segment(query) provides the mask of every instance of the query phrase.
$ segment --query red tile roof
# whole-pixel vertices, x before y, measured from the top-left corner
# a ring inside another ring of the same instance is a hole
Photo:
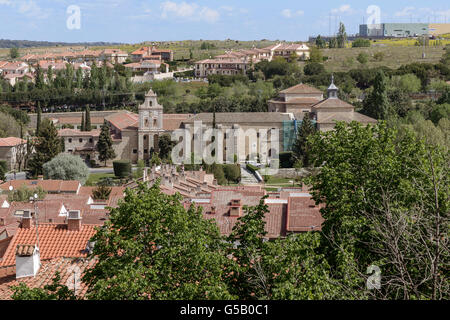
[[[309,196],[307,197],[290,197],[288,200],[288,213],[286,225],[287,231],[297,232],[304,231],[321,230],[321,226],[324,221],[321,215],[319,207],[315,205],[314,200]]]
[[[94,137],[99,137],[100,133],[100,130],[82,131],[79,130],[66,128],[67,129],[62,129],[58,130],[58,136],[67,137],[77,137],[81,136]]]
[[[138,124],[138,115],[130,112],[125,111],[127,112],[120,112],[107,117],[106,120],[116,127],[121,130],[126,129],[133,129],[137,128]]]
[[[83,224],[80,231],[69,231],[66,224],[39,224],[38,229],[39,236],[40,258],[43,260],[61,257],[84,257],[88,254],[84,251],[87,243],[92,237],[96,233],[95,229],[96,225],[89,225]],[[15,258],[17,245],[28,244],[37,244],[36,231],[36,227],[28,228],[19,228],[10,243],[0,263],[0,267],[11,266],[15,266]]]
[[[0,189],[7,191],[11,185],[16,190],[23,186],[34,188],[38,187],[38,186],[42,188],[46,191],[52,193],[77,193],[80,186],[80,182],[75,180],[63,181],[65,180],[11,180],[0,185]]]
[[[11,270],[7,270],[7,268],[0,268],[0,300],[7,300],[12,299],[13,291],[11,287],[24,283],[30,288],[42,288],[46,285],[52,284],[57,271],[61,277],[60,284],[66,285],[73,290],[74,276],[74,271],[79,272],[76,283],[76,295],[82,298],[86,294],[87,286],[80,280],[87,269],[91,268],[95,265],[96,261],[92,259],[76,258],[65,258],[61,257],[43,261],[41,259],[41,266],[35,277],[29,277],[16,279],[15,274],[11,274]]]
[[[320,90],[311,86],[304,84],[299,84],[281,91],[280,92],[280,93],[295,94],[320,94],[324,93]]]
[[[26,143],[26,140],[20,139],[22,138],[12,137],[8,137],[6,138],[0,138],[0,147],[11,147]]]

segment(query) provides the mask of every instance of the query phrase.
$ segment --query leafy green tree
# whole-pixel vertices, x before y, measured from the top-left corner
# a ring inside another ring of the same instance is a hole
[[[326,44],[325,40],[319,35],[318,36],[316,39],[316,47],[320,49],[325,48]]]
[[[52,280],[52,282],[50,285],[46,285],[42,288],[29,288],[24,281],[18,285],[12,287],[13,292],[12,299],[15,300],[76,300],[77,298],[73,291],[69,289],[66,285],[61,285],[61,277],[59,272],[57,272]]]
[[[303,120],[298,130],[296,138],[293,145],[292,150],[297,161],[301,161],[302,165],[306,167],[310,165],[310,146],[308,142],[308,138],[316,132],[316,130],[310,118],[309,113],[305,113],[303,119]]]
[[[168,160],[170,159],[172,150],[176,143],[176,142],[171,140],[171,138],[169,134],[164,134],[159,137],[158,145],[159,149],[159,154],[162,160]]]
[[[35,188],[29,188],[24,184],[18,188],[8,192],[8,201],[11,202],[27,202],[31,199],[29,198],[34,198],[34,194],[38,194],[38,199],[40,200],[44,199],[47,193],[43,188],[39,186]]]
[[[336,39],[338,48],[345,48],[345,47],[347,40],[347,34],[345,30],[345,25],[341,22],[340,21],[339,30]]]
[[[375,78],[373,89],[372,91],[363,102],[363,110],[365,114],[374,118],[382,120],[386,120],[391,113],[391,108],[388,97],[387,92],[387,81],[383,71],[379,70]]]
[[[67,154],[59,154],[54,158],[50,161],[44,164],[43,167],[44,179],[63,180],[75,180],[80,181],[81,185],[85,183],[89,175],[89,170],[87,166],[83,160],[78,156]]]
[[[224,252],[224,244],[217,227],[214,222],[204,219],[200,210],[193,206],[186,210],[181,201],[181,196],[161,194],[158,183],[149,188],[146,184],[140,184],[136,190],[127,189],[124,201],[118,207],[111,210],[110,218],[92,239],[96,243],[92,254],[98,257],[98,263],[84,275],[83,280],[89,287],[87,295],[89,299],[123,300],[160,299],[228,299],[235,298],[229,293],[224,279],[226,275],[224,266],[230,263]]]
[[[11,59],[14,59],[12,60],[19,58],[19,49],[16,47],[14,47],[10,49],[10,53],[9,54]]]
[[[109,199],[110,193],[111,195],[112,188],[109,187],[105,185],[100,184],[94,189],[93,189],[92,193],[93,199],[98,200],[105,200]]]
[[[51,160],[64,150],[62,150],[61,140],[58,136],[58,132],[53,123],[53,122],[48,119],[44,119],[46,120],[42,121],[39,133],[34,144],[35,152],[33,156],[29,162],[30,172],[35,176],[43,174],[43,165]]]
[[[321,74],[325,72],[325,68],[324,68],[323,64],[316,62],[310,62],[312,63],[307,63],[304,68],[304,71],[305,75],[311,76],[313,75],[317,75]]]
[[[322,169],[310,178],[311,192],[316,203],[327,203],[320,211],[325,220],[322,226],[321,250],[333,271],[333,282],[339,284],[340,296],[349,298],[418,299],[442,299],[448,296],[448,287],[444,275],[444,261],[449,257],[442,226],[448,222],[449,190],[443,186],[448,185],[448,153],[415,138],[411,131],[400,135],[396,128],[390,128],[383,122],[376,125],[364,127],[355,121],[350,124],[339,122],[333,131],[313,135],[311,143],[314,163]],[[382,271],[382,281],[380,290],[368,291],[365,287],[366,278],[361,276],[370,265],[377,265]]]
[[[35,87],[38,89],[44,89],[45,87],[45,83],[44,74],[42,69],[39,64],[37,64],[35,72]]]
[[[332,48],[337,48],[338,46],[336,37],[331,37],[328,43],[328,47],[331,49]]]
[[[104,162],[104,166],[106,166],[107,159],[108,160],[115,159],[116,155],[112,146],[112,140],[110,132],[110,128],[108,124],[105,119],[103,126],[102,124],[101,129],[101,131],[99,136],[99,140],[96,146],[97,150],[99,154],[98,157],[101,162]]]
[[[17,123],[16,119],[9,114],[4,113],[0,111],[0,136],[1,138],[6,137],[20,137],[21,133],[21,128],[19,124]]]

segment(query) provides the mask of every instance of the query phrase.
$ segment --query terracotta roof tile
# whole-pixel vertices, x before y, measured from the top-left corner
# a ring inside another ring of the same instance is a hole
[[[89,225],[83,224],[80,231],[69,231],[66,224],[39,224],[38,229],[39,236],[40,256],[41,260],[63,257],[84,257],[88,254],[85,251],[86,245],[90,238],[96,233],[95,229],[96,225]],[[29,244],[37,244],[36,232],[36,228],[34,227],[29,229],[25,228],[19,228],[13,238],[0,262],[0,266],[15,266],[16,245]]]
[[[0,138],[0,147],[11,147],[26,143],[26,140],[20,139],[22,138],[12,137],[8,137],[6,138]]]
[[[6,267],[0,268],[0,300],[7,300],[12,299],[13,291],[11,287],[24,283],[31,288],[42,288],[46,285],[52,284],[54,278],[57,272],[58,272],[61,278],[60,283],[68,286],[73,290],[74,276],[74,270],[79,271],[79,275],[77,275],[75,287],[77,297],[83,298],[87,290],[87,286],[81,280],[82,277],[87,269],[91,268],[95,265],[96,261],[92,259],[76,258],[66,258],[62,257],[41,261],[41,266],[35,277],[28,277],[16,279],[15,274],[15,268],[11,267],[5,268]]]

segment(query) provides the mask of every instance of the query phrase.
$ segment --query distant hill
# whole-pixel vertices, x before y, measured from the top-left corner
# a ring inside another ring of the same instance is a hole
[[[15,47],[20,48],[43,47],[62,46],[104,46],[121,45],[121,43],[99,42],[88,42],[74,43],[58,42],[38,41],[20,40],[16,40],[0,39],[0,48],[11,48]]]

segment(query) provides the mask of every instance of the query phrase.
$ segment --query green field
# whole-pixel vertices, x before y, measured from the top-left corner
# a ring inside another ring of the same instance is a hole
[[[367,48],[354,48],[332,49],[322,49],[322,55],[329,58],[324,64],[327,70],[332,71],[347,71],[350,69],[359,67],[361,65],[356,58],[362,52],[366,53],[370,56],[368,62],[365,66],[369,68],[384,66],[395,69],[402,65],[414,62],[431,63],[437,63],[441,58],[444,52],[444,46],[436,47],[432,46],[423,48],[416,46],[399,46],[378,45]],[[377,61],[374,59],[374,55],[379,52],[383,53],[384,57],[381,61]],[[422,52],[425,51],[425,59],[422,59]]]

